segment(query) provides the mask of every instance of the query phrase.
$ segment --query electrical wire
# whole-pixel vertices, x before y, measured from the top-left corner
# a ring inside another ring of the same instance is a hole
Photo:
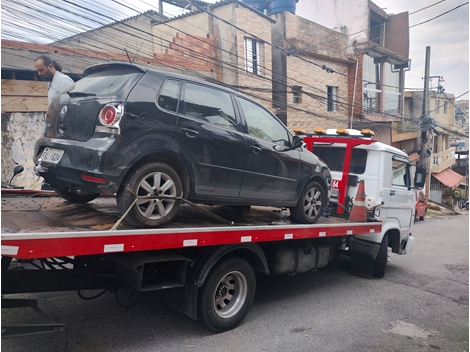
[[[324,99],[323,97],[319,97],[319,96],[314,94],[310,94],[310,96],[314,96],[312,97],[319,99]],[[346,104],[351,102],[346,100]],[[66,1],[64,2],[71,3],[67,1]],[[323,94],[326,92],[322,91]],[[112,19],[108,17],[110,16],[106,16],[110,19]],[[316,65],[319,67],[320,67],[320,65]],[[347,76],[345,77],[351,77],[349,76],[345,75]],[[397,117],[395,116],[391,115],[394,117]],[[249,32],[244,31],[247,33]],[[237,69],[239,69],[238,66]],[[71,4],[74,5],[76,4]],[[287,105],[286,107],[288,107]]]

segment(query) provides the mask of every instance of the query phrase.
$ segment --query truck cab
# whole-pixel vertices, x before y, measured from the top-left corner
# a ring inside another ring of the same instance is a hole
[[[413,249],[414,241],[410,231],[415,218],[415,195],[416,189],[423,189],[426,171],[424,166],[412,166],[406,153],[398,149],[372,139],[374,133],[370,130],[334,129],[324,130],[318,129],[312,134],[304,134],[304,140],[308,149],[324,160],[331,170],[332,182],[332,190],[330,200],[330,210],[339,215],[347,216],[351,211],[360,181],[364,181],[365,205],[367,212],[367,217],[382,221],[382,232],[365,236],[357,236],[352,245],[356,251],[360,247],[365,247],[364,251],[377,258],[381,243],[391,248],[393,253],[402,254],[408,253]]]

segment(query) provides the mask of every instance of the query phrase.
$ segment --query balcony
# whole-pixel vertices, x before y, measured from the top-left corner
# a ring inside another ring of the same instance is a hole
[[[438,173],[446,169],[451,167],[455,162],[456,161],[455,156],[455,149],[454,147],[444,151],[436,153],[434,153],[432,157],[433,157],[431,168],[431,172],[434,173]]]

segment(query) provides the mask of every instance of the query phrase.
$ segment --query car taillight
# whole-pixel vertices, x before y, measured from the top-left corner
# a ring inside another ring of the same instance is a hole
[[[116,126],[122,116],[123,112],[123,106],[120,104],[116,106],[112,105],[107,105],[100,111],[99,115],[99,119],[102,125],[107,126]]]

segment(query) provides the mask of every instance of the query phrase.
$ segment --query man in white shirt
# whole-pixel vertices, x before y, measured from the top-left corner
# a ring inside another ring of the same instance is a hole
[[[46,56],[39,56],[35,61],[35,67],[41,79],[49,82],[48,87],[48,99],[50,104],[52,102],[53,98],[73,84],[74,82],[70,77],[62,73],[62,66],[52,59]]]

